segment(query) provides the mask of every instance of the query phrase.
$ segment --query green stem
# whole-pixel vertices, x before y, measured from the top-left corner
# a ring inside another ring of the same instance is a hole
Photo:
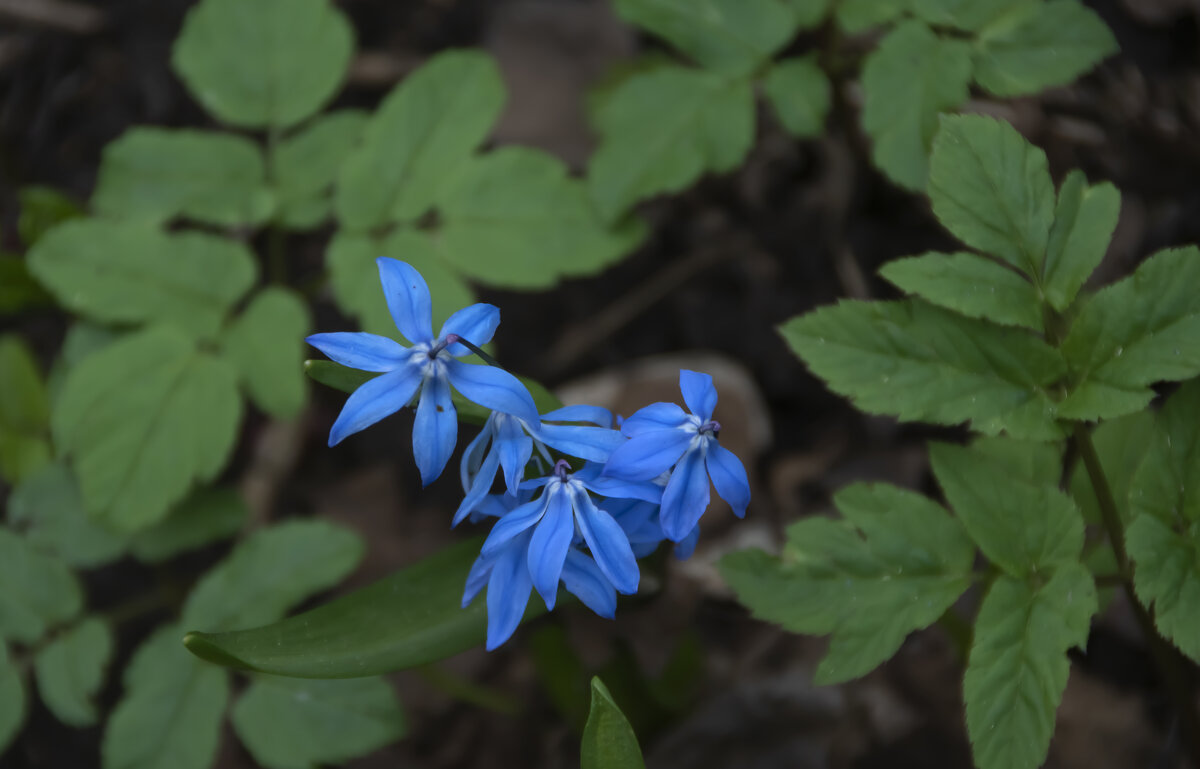
[[[288,279],[285,249],[285,232],[278,219],[278,211],[269,224],[267,239],[267,251],[269,278],[272,283],[279,285],[285,285]],[[266,176],[269,183],[274,183],[276,172],[276,155],[279,138],[279,129],[272,127],[267,134],[266,145]]]

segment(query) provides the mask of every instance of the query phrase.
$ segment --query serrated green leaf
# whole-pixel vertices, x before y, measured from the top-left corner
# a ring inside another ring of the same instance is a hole
[[[315,765],[336,764],[369,753],[403,737],[406,730],[404,713],[393,689],[386,681],[376,678],[341,680],[310,680],[271,676],[258,676],[236,703],[231,714],[234,728],[257,762],[271,769],[306,769]]]
[[[1008,462],[984,451],[933,442],[929,447],[933,471],[951,506],[971,537],[989,559],[1013,576],[1024,577],[1078,561],[1083,547],[1083,519],[1072,499],[1057,488],[1057,482],[1035,483],[1027,479]]]
[[[989,320],[999,324],[1021,326],[1040,332],[1042,328],[1041,306],[1036,289],[1029,280],[1005,266],[973,253],[963,252],[949,254],[932,252],[923,255],[890,261],[880,269],[879,274],[905,292],[917,295],[931,303],[973,318]]]
[[[910,21],[897,26],[865,60],[862,77],[864,100],[862,116],[863,128],[873,140],[872,157],[876,165],[896,183],[913,190],[924,190],[929,172],[929,152],[936,132],[940,113],[957,107],[967,100],[971,70],[969,45],[961,40],[941,38],[920,22]]]
[[[1135,565],[1134,586],[1138,599],[1148,607],[1153,606],[1155,624],[1161,634],[1171,640],[1182,652],[1195,661],[1200,661],[1200,614],[1195,610],[1200,601],[1200,523],[1183,524],[1182,532],[1154,515],[1138,515],[1126,530],[1126,548]]]
[[[427,212],[445,184],[489,133],[499,115],[505,99],[504,83],[492,58],[479,51],[450,51],[439,54],[408,77],[388,95],[367,124],[362,142],[349,156],[340,168],[335,195],[335,210],[342,227],[364,231],[397,221],[410,222]]]
[[[311,319],[305,302],[291,291],[281,287],[268,287],[256,295],[247,307],[224,332],[222,343],[222,355],[236,367],[242,382],[255,404],[270,415],[283,419],[294,418],[304,406],[307,390],[302,368],[305,352],[303,338],[311,326]]]
[[[1016,440],[1006,437],[984,437],[977,438],[971,442],[971,451],[979,453],[1003,465],[1006,471],[1022,479],[1035,484],[1055,486],[1059,484],[1062,472],[1064,444]]]
[[[1200,373],[1200,292],[1193,290],[1200,282],[1200,247],[1163,250],[1144,261],[1132,275],[1099,291],[1084,305],[1062,345],[1077,385],[1061,405],[1060,412],[1066,418],[1083,420],[1114,417],[1142,409],[1153,397],[1152,382],[1185,380]]]
[[[250,513],[240,494],[230,488],[208,488],[199,490],[186,499],[157,524],[136,533],[129,541],[129,549],[134,556],[143,562],[158,563],[175,555],[234,535],[245,523]]]
[[[322,520],[293,520],[259,531],[239,544],[232,553],[199,581],[183,607],[182,624],[214,631],[243,629],[276,621],[294,605],[313,593],[333,586],[355,568],[363,555],[363,543],[355,533]]]
[[[91,219],[66,222],[45,236],[30,253],[29,266],[34,275],[55,294],[59,302],[67,308],[104,323],[137,323],[162,320],[174,324],[179,328],[205,338],[215,335],[231,305],[247,291],[255,279],[256,264],[252,255],[242,243],[201,232],[170,234],[133,223]]]
[[[18,193],[20,212],[17,221],[17,234],[26,248],[30,248],[48,231],[63,221],[84,216],[84,212],[75,201],[62,192],[51,187],[34,185],[21,188]]]
[[[369,114],[359,110],[341,110],[317,117],[302,129],[280,143],[272,158],[271,177],[279,202],[277,217],[287,227],[297,229],[311,229],[323,223],[331,209],[331,189],[342,164],[361,139]]]
[[[1002,259],[1032,277],[1040,274],[1051,226],[1054,220],[1055,196],[1044,152],[1028,142],[1009,124],[979,115],[943,116],[931,155],[928,192],[935,214],[944,227],[969,246]]]
[[[175,502],[183,498],[194,482],[211,480],[224,465],[236,437],[242,409],[234,370],[227,363],[197,349],[192,341],[169,326],[155,326],[127,335],[90,356],[69,372],[51,420],[57,448],[72,461],[89,515],[121,531],[135,531],[161,519]]]
[[[1154,430],[1155,421],[1153,411],[1140,411],[1121,417],[1105,421],[1092,430],[1091,437],[1122,522],[1128,523],[1131,518],[1129,495],[1135,473],[1146,457]],[[1098,501],[1087,471],[1082,461],[1077,459],[1071,471],[1069,490],[1087,521],[1091,523],[1100,523],[1102,519]]]
[[[220,738],[220,728],[229,696],[228,673],[189,656],[179,643],[180,629],[172,624],[160,628],[138,648],[124,674],[124,695],[108,719],[102,745],[102,765],[104,769],[209,769],[215,760]]]
[[[0,643],[0,755],[4,752],[18,733],[25,718],[27,708],[25,688],[21,673],[11,662],[5,645]]]
[[[591,160],[588,175],[589,191],[603,220],[616,221],[635,202],[657,194],[682,190],[706,172],[721,173],[731,171],[741,163],[753,143],[755,118],[753,89],[747,80],[727,80],[707,73],[680,67],[662,67],[631,77],[607,98],[595,116],[595,126],[602,140]]]
[[[976,765],[982,769],[1034,769],[1044,762],[1055,723],[1055,714],[1067,681],[1070,664],[1065,652],[1071,647],[1086,645],[1091,617],[1097,610],[1097,599],[1093,579],[1084,566],[1074,562],[1056,571],[1040,588],[1007,576],[998,577],[983,600],[976,623],[974,638],[963,683],[967,725]]]
[[[33,474],[14,489],[8,501],[8,515],[10,523],[22,529],[24,538],[35,547],[56,555],[68,565],[79,568],[96,567],[117,559],[124,553],[127,544],[124,537],[93,521],[86,513],[76,479],[62,462],[53,462]]]
[[[0,315],[9,315],[18,313],[30,308],[52,304],[51,296],[32,278],[23,257],[0,252]]]
[[[782,562],[753,551],[736,552],[720,561],[721,573],[756,617],[778,623],[795,632],[832,634],[829,651],[818,667],[815,680],[823,684],[846,681],[865,674],[893,655],[909,633],[934,623],[971,584],[974,547],[961,524],[925,496],[884,484],[857,484],[841,490],[833,500],[846,519],[807,518],[789,527]]]
[[[172,66],[194,96],[210,113],[225,123],[248,128],[282,128],[293,125],[319,110],[338,90],[353,54],[354,42],[353,30],[345,15],[327,0],[257,0],[248,4],[241,0],[204,0],[190,9],[173,49]]]
[[[1181,531],[1189,524],[1200,520],[1200,424],[1200,382],[1194,381],[1185,384],[1168,399],[1166,405],[1157,416],[1141,463],[1134,475],[1129,498],[1130,510],[1134,518],[1146,515],[1154,516]]]
[[[643,28],[664,39],[705,68],[727,75],[742,75],[751,72],[775,53],[791,38],[796,27],[795,16],[788,7],[777,0],[616,0],[615,8],[623,20]]]
[[[96,707],[92,700],[104,682],[105,671],[113,650],[113,638],[105,622],[95,618],[87,618],[56,638],[36,654],[34,665],[41,699],[60,721],[67,725],[79,728],[94,724],[97,719]]]
[[[438,203],[443,223],[433,241],[447,263],[476,281],[498,287],[533,289],[550,287],[563,277],[593,275],[634,249],[647,233],[641,221],[631,220],[611,231],[599,221],[581,182],[569,178],[566,165],[551,156],[528,148],[511,147],[495,150],[470,162],[445,189]]]
[[[1041,0],[910,0],[912,12],[931,25],[953,27],[961,30],[974,32],[1003,16],[1020,10],[1022,6],[1041,2]]]
[[[1008,97],[1034,93],[1055,86],[1066,85],[1118,50],[1117,42],[1108,28],[1096,13],[1075,0],[1050,0],[1046,2],[1027,3],[1015,13],[1004,15],[982,29],[975,44],[975,79],[982,87],[997,96]]]
[[[785,59],[774,62],[763,80],[763,90],[784,128],[798,138],[816,137],[822,133],[831,104],[831,86],[827,76],[817,63],[815,56],[809,56]]]
[[[909,9],[913,0],[841,0],[835,4],[835,16],[840,27],[847,33],[854,34],[896,19]]]
[[[1083,173],[1076,170],[1067,175],[1059,190],[1054,222],[1050,231],[1042,275],[1042,288],[1045,298],[1053,308],[1061,312],[1066,310],[1074,300],[1079,290],[1104,257],[1117,222],[1120,208],[1120,192],[1110,184],[1105,183],[1088,187]]]
[[[75,576],[60,559],[37,551],[25,540],[6,529],[0,529],[0,637],[27,644],[37,642],[50,627],[71,619],[81,610],[83,603],[82,590]]]
[[[1060,353],[1025,331],[1001,327],[958,316],[922,302],[910,300],[897,302],[844,301],[789,320],[779,329],[793,351],[836,392],[852,399],[858,408],[869,413],[894,415],[902,420],[954,424],[970,420],[972,428],[987,435],[1007,430],[1013,437],[1040,440],[1057,439],[1063,434],[1054,421],[1054,405],[1046,390],[1066,372]]]
[[[49,409],[46,387],[32,353],[20,337],[13,334],[0,335],[0,476],[15,484],[35,473],[50,460],[51,450],[46,435],[48,431]]]
[[[591,683],[591,706],[581,741],[581,769],[644,769],[645,764],[634,731],[604,684],[599,677],[593,677]]]

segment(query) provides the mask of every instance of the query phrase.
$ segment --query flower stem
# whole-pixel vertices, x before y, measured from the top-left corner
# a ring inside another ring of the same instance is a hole
[[[486,364],[503,370],[503,367],[495,359],[473,343],[457,335],[448,335],[447,338],[454,337],[454,339],[448,343],[452,344],[456,342],[462,344],[478,357],[483,360]]]

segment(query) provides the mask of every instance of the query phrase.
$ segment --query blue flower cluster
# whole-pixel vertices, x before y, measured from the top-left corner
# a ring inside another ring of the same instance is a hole
[[[500,321],[497,307],[476,303],[453,314],[434,337],[429,289],[418,271],[406,263],[381,256],[377,261],[387,304],[399,331],[412,346],[370,333],[323,333],[310,336],[306,341],[339,364],[379,374],[351,394],[329,433],[330,447],[418,399],[413,432],[413,453],[424,485],[439,478],[457,443],[457,417],[450,390],[492,411],[478,436],[466,447],[459,470],[465,497],[452,519],[455,526],[464,519],[496,520],[466,580],[464,607],[487,585],[488,650],[498,647],[516,630],[533,590],[553,610],[560,584],[600,616],[614,617],[618,594],[635,594],[641,579],[637,560],[670,539],[679,558],[691,555],[699,535],[699,521],[710,501],[710,484],[741,518],[751,496],[743,463],[718,442],[720,426],[712,417],[718,397],[709,375],[681,370],[680,386],[688,412],[675,404],[656,403],[639,410],[614,429],[612,414],[601,407],[578,405],[540,414],[526,386],[500,367],[460,361],[490,340]]]

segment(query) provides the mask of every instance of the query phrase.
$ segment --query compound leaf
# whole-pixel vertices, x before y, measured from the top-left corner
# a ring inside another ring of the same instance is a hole
[[[1029,3],[1031,0],[909,0],[912,12],[931,25],[952,27],[966,31],[977,31],[1013,9]]]
[[[849,34],[854,34],[891,21],[897,18],[907,11],[912,0],[841,0],[835,4],[835,17],[840,27]]]
[[[25,687],[21,673],[11,661],[6,646],[0,643],[0,753],[4,752],[18,733],[25,718],[27,708]]]
[[[1120,193],[1113,185],[1105,183],[1088,187],[1083,173],[1076,170],[1068,174],[1059,190],[1054,222],[1050,231],[1042,274],[1042,288],[1045,298],[1053,308],[1061,312],[1066,310],[1074,300],[1079,290],[1104,257],[1117,222],[1120,208]]]
[[[819,66],[814,55],[780,60],[773,63],[763,80],[763,90],[784,128],[797,138],[809,138],[821,135],[831,104],[831,85],[826,74]]]
[[[1131,520],[1130,491],[1135,474],[1146,457],[1154,431],[1155,421],[1153,412],[1144,410],[1102,422],[1092,430],[1091,437],[1116,505],[1121,520],[1127,524]],[[1098,524],[1102,522],[1102,516],[1092,483],[1083,462],[1077,459],[1071,472],[1069,490],[1087,521]]]
[[[89,617],[59,636],[37,653],[34,663],[41,699],[62,723],[79,728],[94,724],[98,718],[92,698],[102,686],[106,669],[113,650],[112,634],[104,621]]]
[[[581,741],[581,769],[645,769],[644,760],[633,729],[606,687],[599,677],[593,677],[591,683],[591,705]]]
[[[833,0],[785,0],[796,16],[796,24],[799,29],[806,29],[818,26],[828,13]]]
[[[87,515],[77,481],[64,462],[52,462],[27,478],[13,490],[8,502],[9,522],[21,529],[25,539],[36,547],[56,555],[70,566],[81,568],[95,567],[118,559],[126,549],[126,538],[95,522]]]
[[[1042,328],[1041,306],[1035,287],[1028,279],[1001,264],[968,252],[950,253],[933,253],[890,261],[880,269],[880,275],[907,293],[915,294],[931,303],[970,317],[989,320],[999,324],[1021,326],[1040,332]]]
[[[29,645],[39,640],[50,627],[69,620],[78,614],[83,604],[82,590],[74,574],[60,559],[37,551],[29,542],[6,529],[0,528],[0,637]]]
[[[359,110],[340,110],[316,118],[299,131],[281,142],[272,159],[272,178],[279,204],[277,214],[278,220],[286,226],[295,229],[313,229],[328,219],[332,204],[330,192],[343,162],[361,139],[369,114]]]
[[[232,536],[240,530],[249,516],[249,511],[240,494],[230,488],[203,488],[192,494],[155,525],[137,532],[129,541],[130,552],[141,561],[151,563],[161,562],[177,554]]]
[[[222,354],[237,369],[243,383],[255,404],[270,415],[284,419],[295,417],[304,406],[307,390],[302,368],[305,349],[303,338],[311,325],[307,305],[292,291],[280,287],[268,287],[257,294],[246,308],[225,331],[222,342]]]
[[[20,337],[12,334],[0,335],[0,475],[12,483],[17,483],[34,473],[50,460],[51,450],[47,437],[49,416],[49,405],[46,387],[32,353]]]
[[[21,188],[18,193],[20,213],[17,219],[17,231],[19,239],[26,248],[30,248],[47,232],[64,221],[85,216],[85,213],[73,199],[57,189],[46,186],[32,185]]]

